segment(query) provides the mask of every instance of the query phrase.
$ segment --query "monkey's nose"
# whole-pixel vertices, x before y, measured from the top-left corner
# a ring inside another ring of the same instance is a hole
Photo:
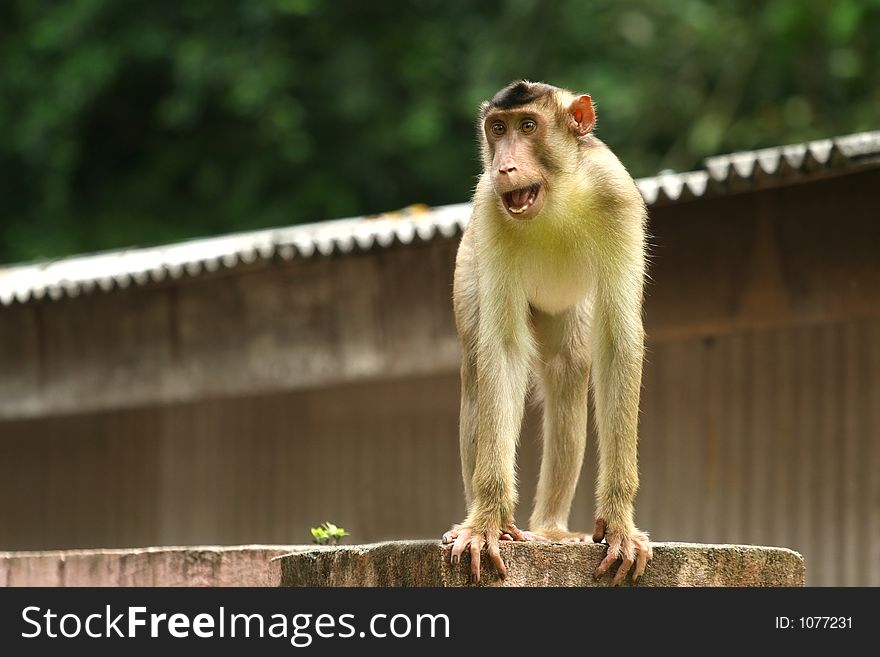
[[[501,165],[499,168],[499,174],[507,175],[515,171],[516,171],[516,167],[512,165]]]

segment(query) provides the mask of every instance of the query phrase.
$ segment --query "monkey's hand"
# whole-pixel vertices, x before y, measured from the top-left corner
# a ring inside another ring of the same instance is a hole
[[[533,536],[533,532],[524,531],[520,530],[512,521],[502,528],[500,539],[502,541],[520,541],[543,540]],[[444,546],[453,544],[458,537],[463,525],[455,525],[453,528],[443,534],[441,541]]]
[[[471,583],[475,584],[479,582],[481,574],[480,565],[482,548],[486,546],[488,554],[497,571],[502,578],[506,577],[507,570],[500,554],[500,542],[502,535],[507,535],[521,541],[526,540],[522,532],[512,522],[503,528],[480,531],[465,525],[455,527],[444,534],[442,541],[445,547],[451,545],[450,554],[450,563],[458,564],[462,555],[467,548],[470,553],[471,577]]]
[[[599,544],[604,538],[608,547],[606,555],[596,569],[595,574],[596,579],[601,576],[618,560],[623,560],[609,585],[616,586],[623,582],[627,574],[635,563],[632,579],[634,585],[644,573],[647,563],[653,557],[652,548],[647,534],[633,526],[620,528],[613,525],[609,526],[603,518],[598,518],[596,522],[593,541]]]

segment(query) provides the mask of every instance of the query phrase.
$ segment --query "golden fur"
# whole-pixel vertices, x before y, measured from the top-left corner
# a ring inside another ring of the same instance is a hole
[[[567,534],[568,517],[585,449],[591,369],[599,445],[596,515],[609,546],[608,566],[619,557],[631,565],[638,558],[637,576],[651,552],[646,536],[634,526],[633,501],[638,485],[637,428],[643,354],[642,295],[645,272],[645,205],[635,183],[613,153],[597,137],[572,130],[572,104],[579,96],[558,88],[527,105],[499,110],[483,104],[479,124],[484,170],[475,188],[473,217],[463,236],[457,256],[454,284],[454,314],[463,350],[460,442],[468,517],[447,538],[455,541],[452,554],[487,543],[495,565],[503,569],[496,542],[512,526],[517,501],[515,455],[530,374],[535,372],[544,406],[543,457],[531,524],[532,537],[557,538]],[[533,220],[521,221],[507,212],[500,197],[510,186],[541,182],[543,205]],[[512,134],[519,116],[536,117],[539,125],[534,135]],[[493,141],[489,121],[504,121],[508,128],[503,138]],[[517,165],[502,176],[497,173],[501,157]],[[552,162],[552,172],[541,163]]]

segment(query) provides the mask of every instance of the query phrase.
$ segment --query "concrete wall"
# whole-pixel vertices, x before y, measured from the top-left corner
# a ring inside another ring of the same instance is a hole
[[[271,562],[274,558],[300,550],[304,546],[260,546],[250,545],[229,547],[205,546],[110,550],[106,549],[33,552],[0,552],[0,586],[17,587],[106,587],[129,586],[145,587],[218,586],[279,586],[279,568]]]
[[[422,586],[470,586],[470,566],[467,554],[457,566],[449,563],[448,550],[435,540],[386,542],[379,544],[335,547],[297,546],[176,547],[115,550],[76,550],[45,552],[0,552],[0,586],[164,586]],[[654,543],[654,555],[645,574],[638,581],[638,586],[787,586],[804,586],[804,564],[801,555],[788,549],[750,546]],[[505,542],[501,548],[510,572],[502,581],[490,566],[483,570],[480,586],[609,586],[614,569],[597,580],[592,574],[606,553],[603,545],[518,543]],[[621,585],[633,585],[629,577]]]

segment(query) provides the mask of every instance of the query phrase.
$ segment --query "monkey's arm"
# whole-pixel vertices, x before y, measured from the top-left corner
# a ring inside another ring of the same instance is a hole
[[[499,542],[502,532],[512,527],[517,497],[515,474],[516,449],[524,407],[530,361],[534,347],[528,321],[529,311],[525,295],[501,280],[489,280],[487,274],[480,277],[479,329],[476,350],[476,423],[473,470],[470,485],[473,497],[464,523],[457,528],[451,556],[452,562],[457,562],[466,548],[470,547],[472,578],[478,582],[480,575],[480,550],[484,544],[499,573],[504,575],[506,570],[500,555]]]
[[[595,541],[600,542],[604,536],[608,546],[608,553],[596,572],[597,576],[603,574],[618,558],[623,560],[611,584],[619,584],[635,562],[634,581],[643,574],[651,549],[647,536],[635,527],[633,505],[639,482],[637,459],[637,428],[644,342],[641,309],[644,266],[640,250],[630,248],[629,253],[637,253],[639,257],[626,261],[611,259],[614,266],[600,276],[596,298],[593,333],[593,371],[599,450]]]

